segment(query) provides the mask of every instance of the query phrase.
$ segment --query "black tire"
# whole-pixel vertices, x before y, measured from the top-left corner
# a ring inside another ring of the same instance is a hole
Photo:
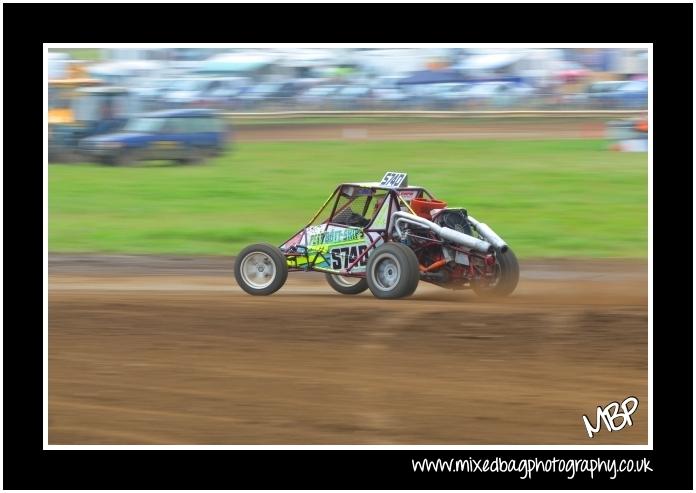
[[[236,282],[246,293],[253,295],[270,295],[282,287],[286,281],[288,273],[287,261],[280,249],[270,244],[263,243],[251,245],[243,249],[235,260],[234,271]]]
[[[137,162],[137,158],[136,154],[134,150],[125,149],[109,159],[110,164],[118,166],[131,166]]]
[[[513,251],[509,248],[503,253],[496,249],[496,262],[497,276],[496,281],[492,284],[486,284],[479,282],[472,282],[471,286],[474,292],[478,295],[484,297],[504,297],[509,295],[516,289],[519,279],[519,263]]]
[[[186,157],[179,160],[180,163],[185,164],[193,165],[194,164],[199,164],[205,160],[204,151],[196,147],[191,147],[193,148],[188,149],[186,153]]]
[[[382,299],[396,299],[411,296],[417,287],[420,277],[418,258],[413,251],[408,247],[400,243],[388,242],[377,248],[368,260],[366,280],[369,288],[375,297]]]
[[[224,154],[228,151],[231,150],[231,146],[226,144],[223,144],[223,145],[212,147],[209,153],[211,157],[218,157]]]
[[[80,154],[76,151],[66,149],[64,150],[56,151],[49,155],[49,163],[71,164],[86,161]]]
[[[366,278],[347,277],[334,274],[326,273],[326,278],[329,285],[337,292],[346,295],[355,295],[364,292],[368,287]]]

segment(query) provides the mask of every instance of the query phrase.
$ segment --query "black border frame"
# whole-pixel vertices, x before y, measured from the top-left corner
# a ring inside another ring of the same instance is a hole
[[[227,42],[398,42],[477,43],[543,42],[654,43],[654,206],[655,232],[663,217],[674,227],[690,217],[680,200],[690,195],[687,177],[692,173],[692,121],[692,85],[684,75],[692,72],[693,4],[680,4],[140,4],[4,4],[4,101],[6,105],[4,161],[7,277],[4,334],[4,487],[11,489],[349,489],[499,489],[503,488],[624,489],[692,489],[693,330],[682,326],[693,290],[680,285],[680,272],[693,266],[683,236],[678,250],[668,250],[674,264],[654,272],[654,451],[356,451],[211,451],[154,450],[42,451],[42,310],[38,310],[41,267],[38,261],[43,245],[36,220],[43,214],[41,188],[34,184],[42,174],[38,141],[43,79],[38,59],[44,42]],[[485,458],[495,456],[506,458],[649,458],[654,472],[646,474],[624,474],[611,481],[606,474],[591,479],[583,474],[570,481],[561,474],[537,474],[530,480],[521,480],[516,473],[500,474],[413,473],[410,459]],[[662,236],[656,247],[670,239]]]

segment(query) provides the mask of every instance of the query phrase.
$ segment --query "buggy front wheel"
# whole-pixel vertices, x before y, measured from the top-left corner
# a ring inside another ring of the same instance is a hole
[[[263,243],[249,246],[242,250],[236,259],[234,267],[235,278],[239,286],[247,293],[253,295],[270,295],[282,287],[287,279],[288,269],[285,257],[281,251],[273,245]]]

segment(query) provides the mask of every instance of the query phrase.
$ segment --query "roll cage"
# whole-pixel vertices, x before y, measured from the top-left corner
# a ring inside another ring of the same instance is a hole
[[[409,205],[412,199],[425,197],[429,199],[435,198],[427,189],[417,186],[397,187],[393,188],[382,186],[378,183],[346,183],[338,186],[308,223],[279,247],[286,257],[290,271],[306,271],[315,270],[363,277],[366,260],[372,250],[387,240],[392,224],[392,214],[398,210],[415,214]],[[346,260],[338,266],[336,262],[336,250],[341,250]],[[328,257],[333,256],[333,263]]]

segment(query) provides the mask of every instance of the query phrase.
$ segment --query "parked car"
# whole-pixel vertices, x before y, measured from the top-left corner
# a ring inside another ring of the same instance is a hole
[[[198,162],[208,157],[220,154],[227,146],[229,130],[219,113],[208,109],[186,109],[161,111],[145,114],[130,120],[121,131],[80,140],[80,150],[106,164],[127,165],[146,160],[171,160],[188,163]]]
[[[442,83],[437,85],[437,90],[430,97],[430,102],[429,107],[440,109],[447,109],[456,107],[465,100],[472,86],[471,84],[465,83]]]
[[[378,89],[395,88],[399,88],[399,82],[405,78],[399,75],[387,75],[385,76],[379,76],[371,81],[371,87]]]
[[[236,98],[237,101],[242,108],[251,108],[263,104],[288,104],[299,90],[298,85],[294,82],[270,82],[256,85],[250,87]]]
[[[333,85],[323,85],[312,87],[299,94],[296,98],[297,103],[301,109],[316,108],[320,108],[327,107],[330,103],[330,97],[342,88],[341,86]]]
[[[468,96],[470,91],[474,88],[474,84],[466,82],[438,82],[434,83],[405,85],[404,90],[409,97],[410,105],[424,109],[445,109],[460,106],[464,103]]]
[[[343,87],[333,94],[331,98],[334,107],[338,109],[361,109],[369,107],[371,99],[373,96],[373,91],[369,86],[363,85],[348,85]]]
[[[69,100],[64,117],[53,121],[49,121],[48,142],[48,156],[49,162],[72,162],[81,160],[79,142],[83,139],[104,134],[116,132],[126,124],[130,116],[142,110],[140,104],[128,89],[114,86],[101,86],[97,87],[83,87],[76,89]]]
[[[469,107],[476,107],[482,105],[489,105],[495,107],[508,107],[516,105],[533,95],[534,89],[530,86],[501,81],[502,82],[483,82],[473,84],[461,94],[457,98]]]
[[[648,105],[648,81],[644,80],[632,80],[617,88],[616,94],[613,101],[617,107],[624,108],[643,108],[647,109]]]
[[[587,85],[583,92],[578,92],[564,95],[562,99],[564,106],[573,108],[584,109],[593,109],[603,104],[607,94],[614,90],[614,88],[622,84],[622,81],[600,81]]]
[[[372,90],[374,100],[375,104],[381,107],[397,109],[406,107],[410,104],[411,98],[405,92],[398,88],[378,88]]]
[[[240,94],[245,86],[249,83],[249,79],[245,77],[229,77],[227,78],[189,78],[179,79],[165,89],[163,99],[167,106],[185,106],[196,105],[210,107],[224,107]]]
[[[585,96],[576,99],[576,103],[585,103],[593,108],[647,108],[648,96],[648,85],[647,81],[641,80],[635,80],[631,81],[604,81],[595,83],[590,85]]]

